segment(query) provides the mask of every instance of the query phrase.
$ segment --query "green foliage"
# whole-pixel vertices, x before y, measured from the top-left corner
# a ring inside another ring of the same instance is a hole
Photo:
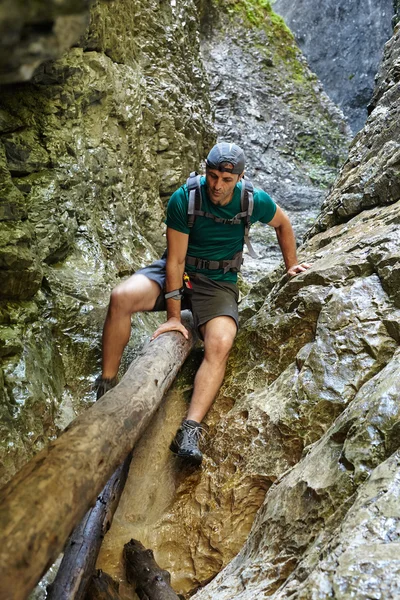
[[[290,30],[286,25],[282,17],[278,15],[273,11],[270,0],[215,0],[216,4],[223,8],[232,16],[240,15],[251,25],[258,27],[268,26],[273,25],[274,29],[279,29],[291,38],[293,39],[293,36]]]
[[[285,94],[285,101],[290,110],[299,115],[309,114],[311,104],[319,105],[316,88],[317,78],[308,68],[295,42],[293,35],[281,17],[274,13],[270,0],[208,0],[212,2],[218,13],[228,15],[233,25],[239,20],[248,30],[264,32],[262,36],[249,36],[252,45],[261,57],[260,64],[262,69],[266,70],[274,88]],[[332,130],[332,118],[328,112],[322,109],[315,118],[316,127],[312,127],[312,135],[301,135],[293,141],[293,151],[297,160],[306,167],[309,177],[316,184],[326,188],[332,184],[332,168],[336,168],[337,153],[333,148],[342,146],[342,134],[338,131],[336,140]],[[333,135],[332,145],[326,140],[332,140]]]
[[[269,0],[242,0],[242,2],[236,3],[236,7],[242,5],[242,9],[245,13],[246,17],[250,23],[256,26],[261,26],[265,19],[267,14],[271,14],[272,10]]]
[[[227,12],[231,18],[241,17],[244,24],[251,28],[263,29],[268,38],[269,53],[272,48],[278,63],[284,61],[286,70],[293,71],[293,79],[299,81],[303,81],[303,65],[299,64],[297,59],[299,52],[294,40],[293,34],[287,26],[282,17],[278,15],[273,11],[270,0],[214,0],[215,5],[221,10]]]

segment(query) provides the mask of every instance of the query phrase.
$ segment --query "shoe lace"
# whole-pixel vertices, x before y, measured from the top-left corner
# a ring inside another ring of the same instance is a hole
[[[199,440],[203,441],[205,437],[206,431],[206,430],[203,426],[199,425],[193,425],[189,423],[185,423],[185,428],[187,433],[188,441],[197,443]]]

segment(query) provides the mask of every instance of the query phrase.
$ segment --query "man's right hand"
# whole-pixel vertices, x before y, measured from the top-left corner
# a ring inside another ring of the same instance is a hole
[[[160,335],[167,332],[172,331],[178,331],[182,333],[187,340],[189,336],[188,331],[177,317],[172,317],[162,324],[158,328],[151,337],[151,341]]]

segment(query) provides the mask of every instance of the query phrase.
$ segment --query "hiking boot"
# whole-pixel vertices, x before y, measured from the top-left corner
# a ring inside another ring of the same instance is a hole
[[[179,457],[184,459],[193,464],[200,465],[202,461],[203,456],[198,447],[198,442],[203,436],[204,429],[199,422],[191,420],[184,420],[182,423],[170,445],[170,450]]]
[[[97,395],[96,400],[99,400],[104,394],[117,385],[117,377],[111,378],[102,378],[100,375],[95,381],[95,388],[97,391]]]

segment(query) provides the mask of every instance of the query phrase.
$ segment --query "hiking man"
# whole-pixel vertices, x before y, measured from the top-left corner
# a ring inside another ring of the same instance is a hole
[[[191,307],[195,324],[204,342],[204,357],[195,377],[193,393],[188,413],[170,446],[172,452],[194,464],[200,464],[203,456],[197,444],[202,430],[201,423],[212,404],[223,381],[227,360],[237,332],[238,324],[238,301],[237,274],[241,264],[244,239],[248,240],[248,227],[250,222],[261,221],[275,228],[288,274],[293,276],[306,270],[311,265],[298,263],[294,233],[288,217],[264,191],[252,187],[251,183],[243,179],[245,163],[244,152],[238,145],[222,142],[214,146],[207,157],[205,178],[190,176],[187,184],[178,189],[170,198],[167,210],[167,254],[148,267],[141,269],[113,290],[103,332],[103,374],[98,380],[98,398],[116,384],[116,378],[123,351],[130,337],[132,314],[139,311],[167,310],[167,321],[158,327],[151,339],[169,331],[178,331],[188,338],[188,333],[181,321],[181,309]]]

